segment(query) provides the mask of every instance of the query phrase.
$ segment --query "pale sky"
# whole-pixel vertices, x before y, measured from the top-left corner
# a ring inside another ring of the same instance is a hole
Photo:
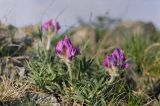
[[[61,25],[65,27],[74,25],[78,24],[77,19],[77,17],[81,18],[87,22],[89,22],[89,20],[93,20],[94,22],[95,17],[102,15],[107,15],[109,12],[108,16],[116,18],[120,18],[124,20],[140,20],[148,22],[150,21],[153,22],[160,30],[160,0],[0,0],[0,20],[4,21],[5,22],[13,24],[17,26],[22,26],[30,24],[34,24],[41,21],[42,20],[46,20],[52,18],[57,18],[58,21],[60,21]]]

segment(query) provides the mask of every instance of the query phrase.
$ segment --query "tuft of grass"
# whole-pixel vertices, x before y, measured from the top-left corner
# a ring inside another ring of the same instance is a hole
[[[144,37],[142,35],[134,34],[129,36],[126,36],[126,42],[124,46],[124,49],[126,53],[128,56],[129,57],[130,57],[134,60],[135,60],[137,64],[140,64],[144,62],[142,61],[144,56],[144,51],[149,44],[149,40],[148,39],[144,39]]]
[[[143,60],[144,62],[144,66],[143,66],[145,70],[145,72],[148,76],[149,75],[157,77],[159,74],[160,76],[160,43],[154,43],[150,45],[145,49],[144,56],[145,54],[145,56]]]

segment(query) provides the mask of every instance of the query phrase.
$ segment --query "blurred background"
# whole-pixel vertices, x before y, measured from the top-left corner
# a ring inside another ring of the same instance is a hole
[[[78,20],[80,19],[88,23],[90,23],[94,21],[96,17],[101,16],[105,16],[118,19],[134,21],[140,20],[146,22],[152,22],[158,29],[160,26],[160,1],[158,0],[0,0],[0,20],[3,22],[9,23],[19,27],[22,26],[26,25],[33,24],[52,18],[56,18],[61,23],[62,27],[62,29],[65,29],[71,26],[75,26],[78,25]]]

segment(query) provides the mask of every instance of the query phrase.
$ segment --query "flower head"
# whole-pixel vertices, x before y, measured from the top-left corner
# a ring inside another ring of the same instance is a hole
[[[127,69],[128,67],[128,63],[126,62],[126,58],[123,50],[122,49],[118,49],[118,48],[114,50],[112,54],[112,56],[114,59],[116,63],[116,66],[123,69]]]
[[[118,48],[114,50],[111,55],[107,56],[104,60],[103,62],[103,66],[106,68],[111,68],[115,67],[119,69],[127,69],[128,67],[128,63],[126,61],[125,55],[123,50],[122,50]]]
[[[115,78],[115,77],[119,76],[119,71],[122,71],[122,69],[127,69],[128,67],[128,63],[126,61],[125,55],[123,50],[122,50],[118,48],[114,50],[111,54],[111,55],[106,56],[106,57],[103,62],[103,67],[104,65],[105,69],[107,69],[108,72],[111,77],[109,81],[109,83],[113,82]]]
[[[58,21],[51,19],[50,20],[45,22],[42,24],[42,28],[46,30],[47,31],[52,31],[53,30],[57,33],[61,27],[60,26]]]
[[[70,40],[66,35],[64,39],[59,41],[56,46],[55,51],[57,55],[61,58],[65,59],[65,60],[69,61],[73,60],[76,56],[77,55],[81,54],[80,53],[80,49],[79,48],[75,48]]]

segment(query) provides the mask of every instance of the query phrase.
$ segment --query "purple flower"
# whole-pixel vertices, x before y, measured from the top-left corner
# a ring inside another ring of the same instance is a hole
[[[53,30],[57,33],[61,27],[60,28],[59,22],[55,21],[57,20],[50,19],[50,20],[45,22],[42,24],[42,28],[46,30],[47,31],[52,31]]]
[[[74,59],[76,56],[77,55],[81,54],[80,53],[80,49],[79,48],[75,48],[70,40],[66,35],[64,39],[59,41],[56,46],[55,51],[58,56],[66,60],[66,59],[70,61]]]
[[[110,68],[117,67],[119,69],[127,69],[128,67],[128,63],[126,61],[125,55],[123,50],[122,50],[118,48],[114,50],[111,55],[109,55],[105,58],[103,62],[103,66],[106,68]]]

